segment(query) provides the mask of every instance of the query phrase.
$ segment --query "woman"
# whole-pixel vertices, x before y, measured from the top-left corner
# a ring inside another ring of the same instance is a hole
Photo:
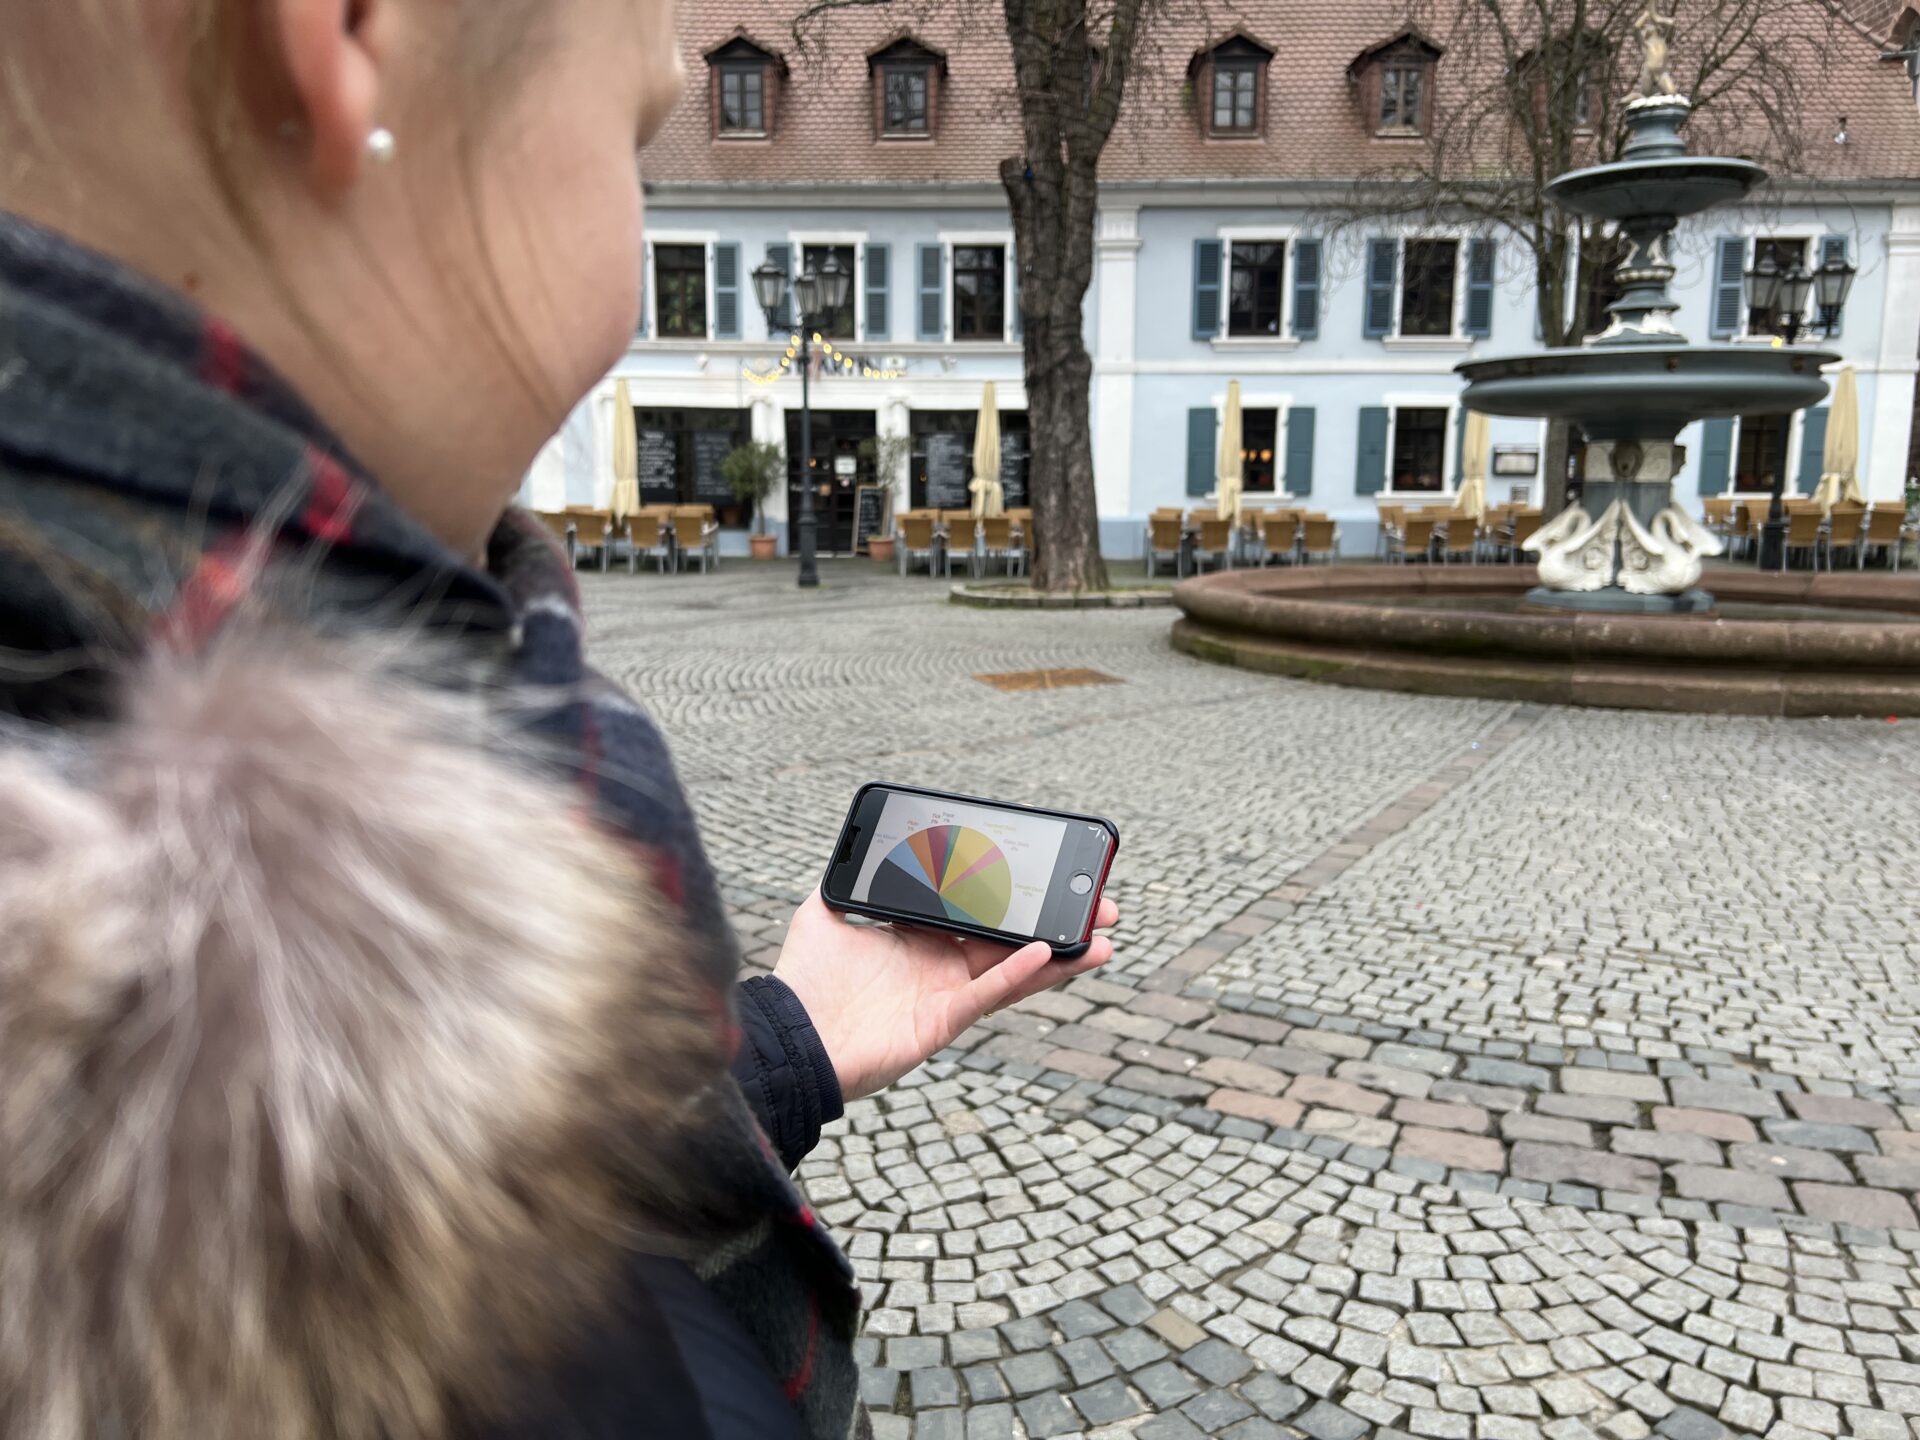
[[[623,350],[636,318],[641,205],[633,158],[681,83],[665,0],[7,0],[0,237],[0,1427],[4,1439],[507,1436],[828,1437],[857,1432],[851,1273],[786,1176],[842,1104],[898,1078],[982,1015],[1104,961],[1105,939],[1081,962],[843,924],[813,898],[796,914],[774,976],[734,988],[736,952],[684,798],[648,720],[585,668],[571,577],[551,544],[504,507],[541,441]]]

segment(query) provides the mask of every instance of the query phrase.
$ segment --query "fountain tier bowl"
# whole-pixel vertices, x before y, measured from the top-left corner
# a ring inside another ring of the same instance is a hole
[[[1174,647],[1199,657],[1253,669],[1357,687],[1590,706],[1724,714],[1879,716],[1920,714],[1920,578],[1716,569],[1705,581],[1722,606],[1718,613],[1658,617],[1533,610],[1522,599],[1535,582],[1532,566],[1341,565],[1223,572],[1183,582],[1175,590]]]
[[[1688,157],[1621,161],[1566,173],[1547,183],[1547,193],[1560,206],[1591,218],[1618,220],[1652,216],[1682,217],[1741,200],[1767,176],[1762,167],[1744,160],[1710,157]]]
[[[1561,348],[1465,363],[1455,368],[1469,383],[1464,399],[1471,409],[1502,416],[1560,418],[1577,421],[1591,440],[1671,439],[1692,419],[1783,413],[1817,404],[1828,389],[1820,368],[1840,357],[1820,350],[1759,345],[1695,345],[1676,343]]]

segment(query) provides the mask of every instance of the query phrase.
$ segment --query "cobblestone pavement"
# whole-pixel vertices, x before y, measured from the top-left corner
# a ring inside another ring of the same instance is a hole
[[[770,965],[789,912],[815,882],[854,787],[876,777],[1107,813],[1124,836],[1110,888],[1124,910],[1110,967],[990,1020],[892,1091],[853,1105],[801,1172],[816,1205],[847,1242],[871,1304],[861,1351],[878,1440],[1440,1437],[1920,1437],[1920,1016],[1912,869],[1920,851],[1920,740],[1913,725],[1699,718],[1551,709],[1326,689],[1204,665],[1169,650],[1166,611],[981,612],[943,604],[944,587],[859,564],[829,565],[819,593],[796,593],[788,570],[734,564],[718,577],[583,576],[598,661],[649,705],[670,734],[750,959]],[[1070,665],[1103,670],[1124,684],[1003,694],[972,675]]]

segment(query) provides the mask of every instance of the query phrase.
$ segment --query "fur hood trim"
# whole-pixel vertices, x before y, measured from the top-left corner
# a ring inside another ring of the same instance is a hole
[[[253,635],[194,658],[153,657],[129,684],[119,721],[86,735],[8,736],[0,749],[0,1366],[0,1435],[10,1440],[361,1440],[431,1440],[503,1405],[512,1382],[591,1323],[622,1248],[692,1245],[665,1177],[685,1176],[701,1103],[724,1083],[728,999],[695,976],[678,920],[649,889],[640,856],[587,821],[573,791],[500,754],[489,700],[399,675],[390,643]]]

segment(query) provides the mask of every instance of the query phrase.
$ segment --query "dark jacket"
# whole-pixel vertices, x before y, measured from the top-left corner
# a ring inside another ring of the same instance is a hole
[[[509,517],[483,571],[461,563],[410,522],[234,335],[178,299],[45,232],[0,216],[0,1157],[0,1253],[8,1256],[9,1304],[32,1303],[32,1323],[0,1335],[0,1440],[71,1434],[166,1440],[284,1437],[839,1437],[862,1429],[850,1348],[858,1307],[850,1270],[787,1176],[841,1107],[830,1064],[800,1004],[777,980],[734,985],[737,958],[720,899],[660,737],[639,708],[584,668],[572,577],[538,529]]]

